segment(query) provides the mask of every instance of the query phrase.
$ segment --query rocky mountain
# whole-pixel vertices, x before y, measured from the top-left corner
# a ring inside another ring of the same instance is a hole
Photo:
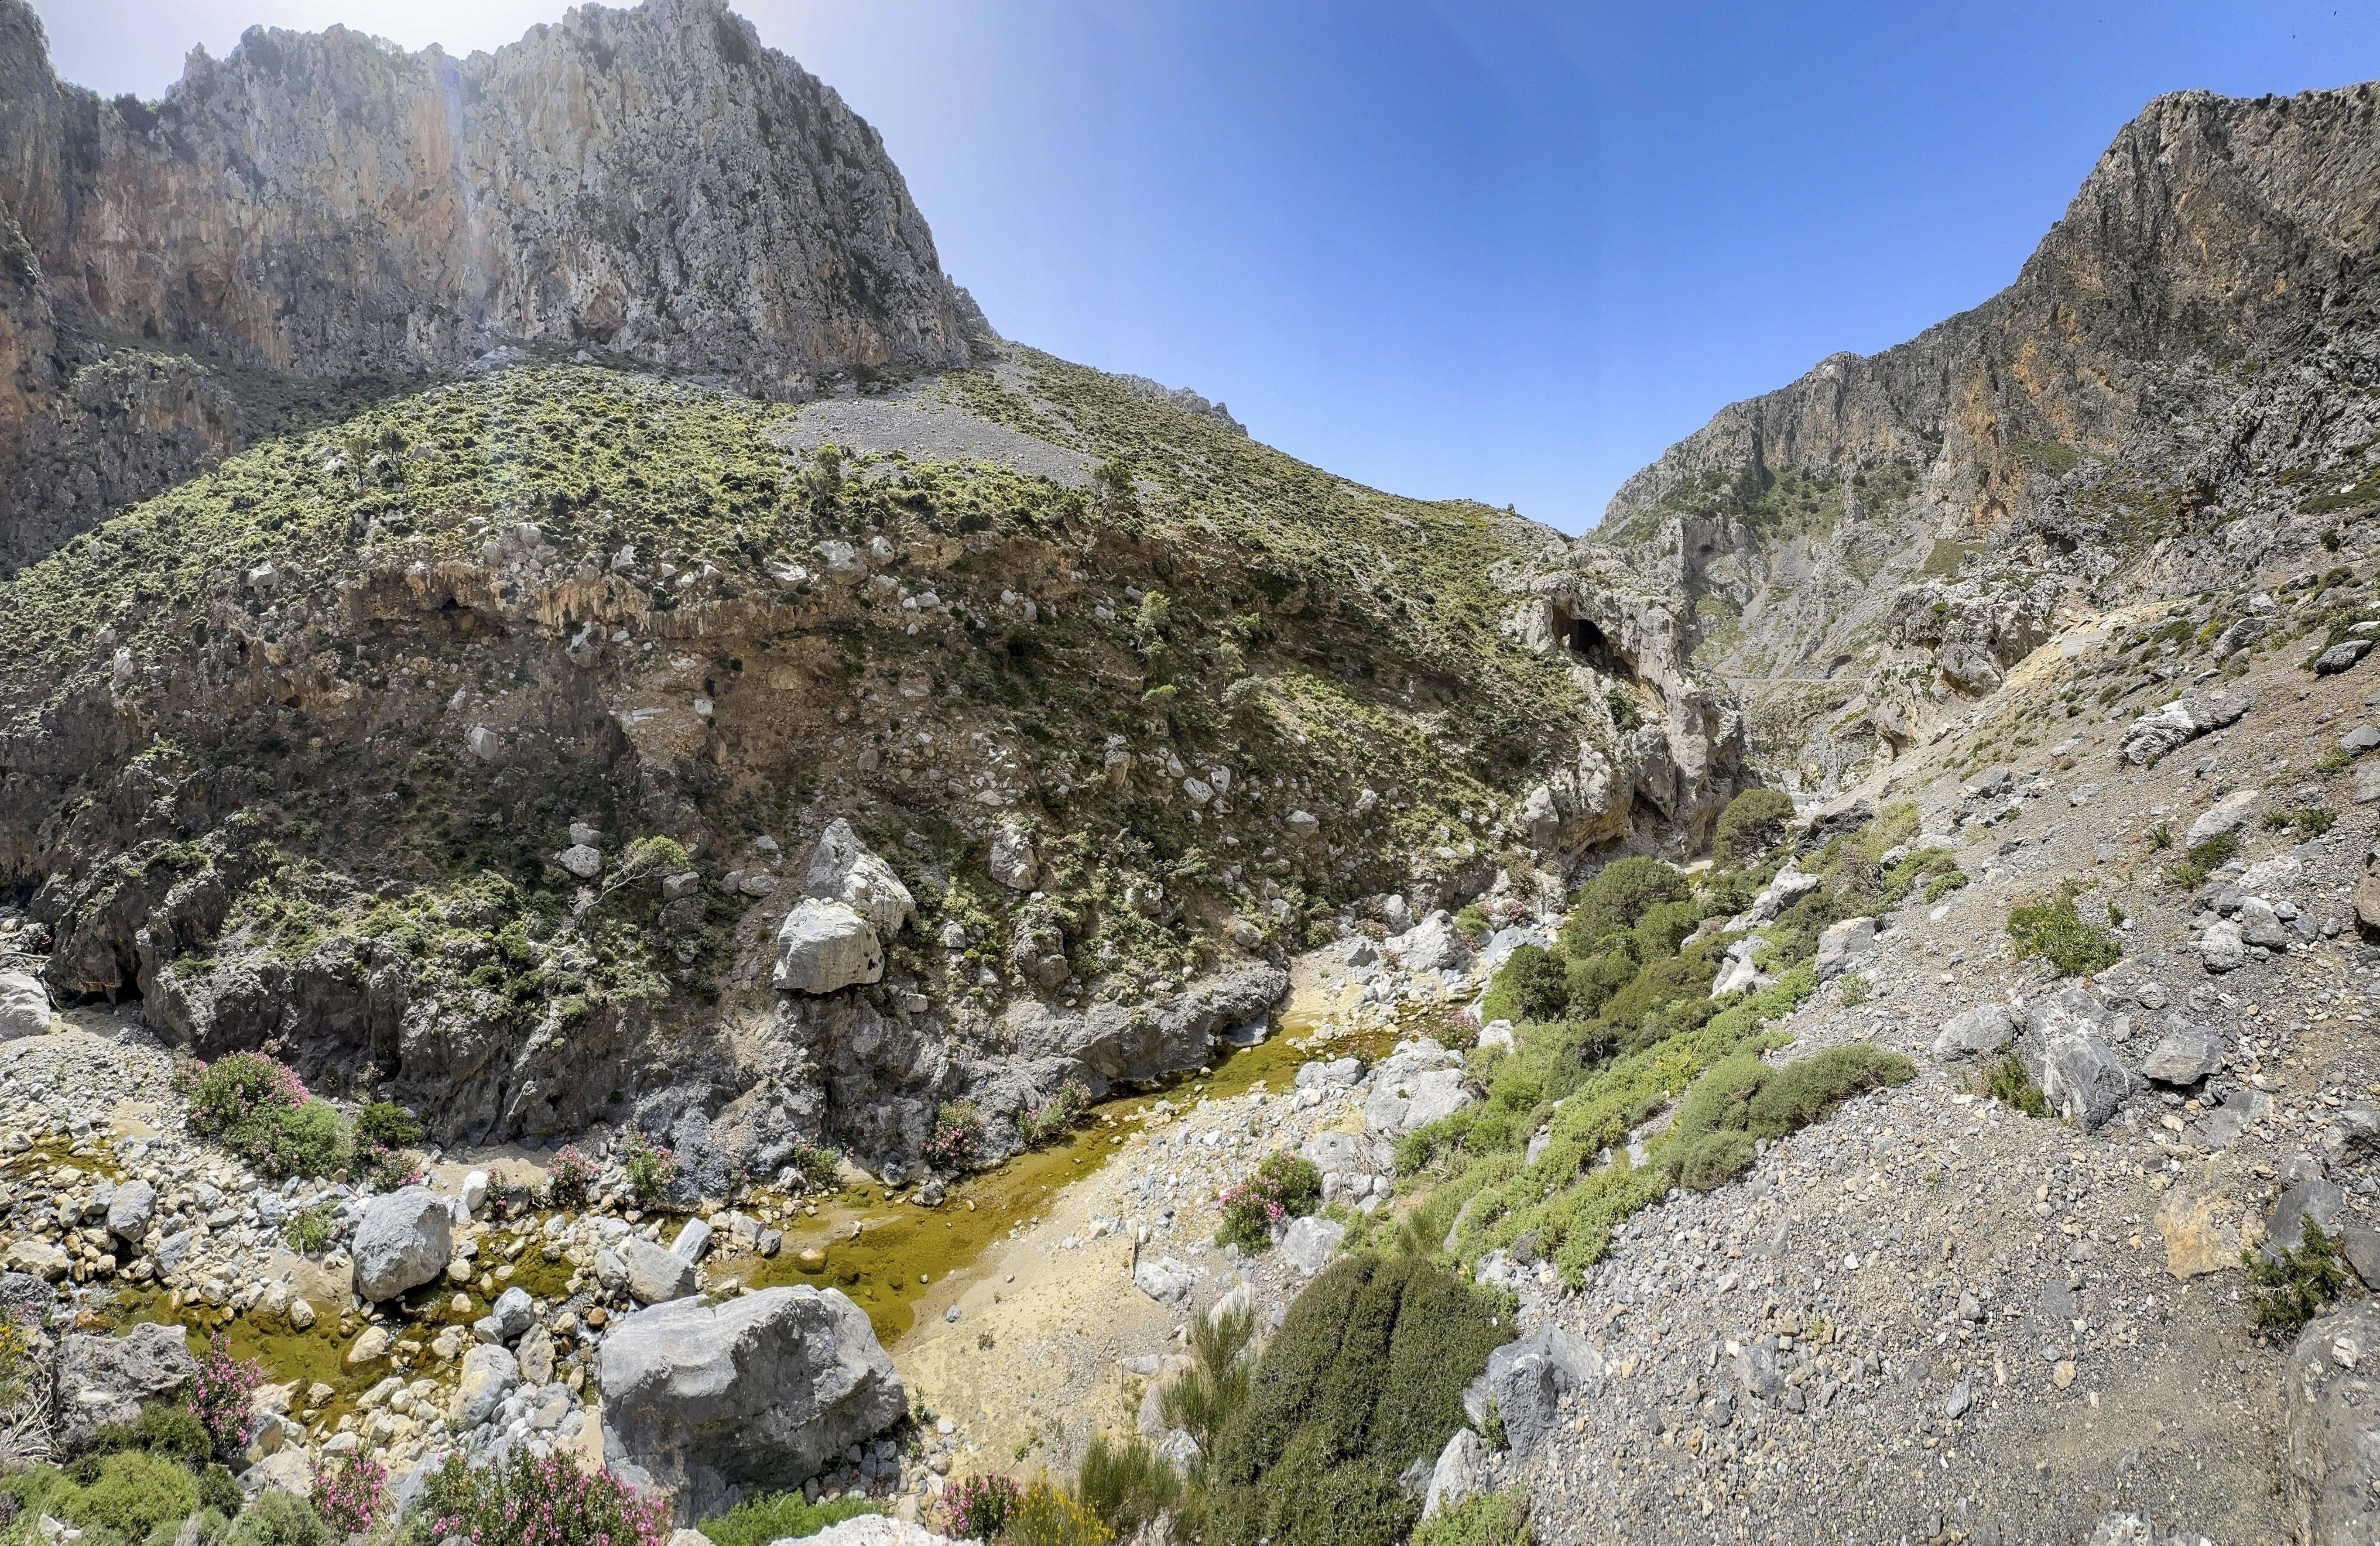
[[[1728,408],[1621,487],[1598,530],[1575,548],[1583,564],[1616,550],[1659,577],[1694,621],[1694,662],[1730,683],[1754,709],[1762,755],[1815,789],[1841,788],[1945,717],[1964,714],[2065,617],[2095,607],[2220,587],[2257,564],[2310,561],[2380,501],[2371,389],[2380,360],[2373,320],[2380,251],[2380,138],[2374,138],[2375,89],[2369,85],[2248,102],[2192,91],[2157,99],[2119,133],[2008,290],[1877,356],[1833,355],[1787,388]]]
[[[962,366],[988,330],[971,302],[940,270],[930,233],[877,135],[833,93],[714,0],[577,9],[492,55],[408,54],[344,27],[315,35],[252,28],[225,61],[199,53],[163,102],[106,101],[55,79],[38,20],[23,0],[0,5],[0,196],[10,222],[4,430],[12,503],[0,516],[0,554],[28,559],[112,509],[166,486],[262,429],[239,411],[242,386],[269,396],[273,377],[318,383],[376,376],[382,391],[510,349],[578,351],[707,378],[771,399],[811,396],[832,382]]]
[[[1546,589],[1526,578],[1557,534],[1476,504],[1413,502],[1348,483],[1257,444],[1220,403],[1001,343],[936,265],[931,237],[874,134],[828,91],[709,0],[583,8],[492,55],[406,55],[358,34],[251,31],[224,63],[199,56],[163,103],[103,103],[52,78],[29,11],[0,2],[10,231],[17,572],[0,585],[0,888],[35,926],[18,944],[61,1003],[137,1000],[164,1035],[206,1057],[272,1043],[328,1088],[391,1093],[450,1139],[561,1135],[623,1115],[757,1175],[821,1138],[897,1170],[917,1155],[941,1103],[967,1097],[993,1114],[995,1143],[1048,1100],[1194,1067],[1280,995],[1288,954],[1381,912],[1452,966],[1481,938],[1465,904],[1526,910],[1587,855],[1621,846],[1689,855],[1747,773],[1741,722],[1686,666],[1682,616],[1655,586]],[[1565,658],[1550,630],[1602,629],[1592,658]]]

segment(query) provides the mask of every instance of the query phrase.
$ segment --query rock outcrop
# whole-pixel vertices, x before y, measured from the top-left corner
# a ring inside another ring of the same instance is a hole
[[[808,397],[832,380],[965,365],[988,329],[970,300],[941,272],[930,232],[872,128],[717,0],[656,0],[629,10],[586,6],[492,54],[407,53],[342,26],[316,34],[252,27],[223,61],[195,51],[184,76],[159,103],[109,102],[55,79],[30,6],[0,4],[0,451],[14,450],[0,511],[0,555],[32,556],[126,503],[177,481],[245,436],[225,378],[184,357],[132,353],[77,371],[54,367],[60,326],[189,348],[288,377],[450,371],[507,347],[584,349],[721,379],[764,396]]]
[[[151,1323],[135,1326],[117,1337],[79,1333],[63,1338],[57,1355],[57,1396],[53,1421],[55,1439],[62,1452],[72,1454],[88,1446],[100,1425],[134,1422],[143,1401],[170,1393],[200,1372],[181,1327]]]
[[[689,1523],[723,1508],[732,1490],[793,1489],[833,1464],[845,1449],[897,1423],[906,1411],[905,1390],[861,1310],[840,1292],[802,1287],[764,1289],[715,1307],[683,1299],[625,1319],[605,1337],[601,1350],[604,1448],[618,1475],[670,1495],[679,1523]]]

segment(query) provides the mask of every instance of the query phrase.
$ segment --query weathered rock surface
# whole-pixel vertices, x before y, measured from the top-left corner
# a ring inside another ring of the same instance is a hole
[[[826,994],[849,987],[880,980],[884,960],[877,932],[863,914],[843,902],[804,898],[788,913],[777,934],[777,959],[772,980],[779,992]]]
[[[47,992],[39,980],[23,972],[0,973],[0,1041],[42,1034],[48,1028],[52,1012]]]
[[[2008,1045],[2014,1034],[2015,1023],[2006,1006],[1990,1003],[1963,1011],[1948,1020],[1931,1046],[1932,1055],[1938,1061],[1948,1061],[1996,1053]]]
[[[446,1202],[423,1187],[415,1186],[374,1199],[366,1209],[351,1247],[354,1292],[369,1302],[387,1299],[436,1279],[445,1269],[452,1255],[452,1213]]]
[[[685,1257],[633,1235],[620,1242],[615,1251],[625,1270],[625,1281],[630,1294],[641,1304],[653,1305],[685,1297],[696,1292],[698,1282],[695,1264]]]
[[[139,1324],[119,1336],[71,1334],[63,1339],[58,1354],[55,1434],[60,1448],[70,1453],[87,1446],[99,1425],[135,1421],[142,1401],[172,1391],[200,1372],[180,1326]]]
[[[2380,1300],[2364,1298],[2307,1323],[2291,1350],[2281,1404],[2286,1438],[2288,1504],[2298,1540],[2325,1544],[2366,1540],[2380,1535]]]
[[[847,821],[840,818],[831,822],[819,840],[805,878],[806,896],[844,904],[866,919],[880,941],[897,935],[915,915],[915,899],[887,862],[863,846]]]
[[[625,1478],[670,1494],[677,1520],[687,1524],[722,1507],[731,1489],[792,1489],[835,1462],[849,1445],[871,1438],[904,1417],[907,1404],[900,1380],[860,1309],[839,1292],[802,1287],[769,1288],[714,1308],[686,1300],[644,1310],[617,1323],[601,1348],[604,1448]]]
[[[1402,1047],[1376,1068],[1373,1088],[1365,1103],[1365,1124],[1371,1132],[1391,1138],[1409,1133],[1448,1115],[1468,1104],[1473,1098],[1464,1086],[1460,1055],[1427,1041]]]

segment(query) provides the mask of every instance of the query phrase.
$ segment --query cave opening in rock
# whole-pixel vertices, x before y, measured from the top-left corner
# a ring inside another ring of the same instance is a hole
[[[1568,619],[1566,642],[1569,651],[1597,671],[1624,677],[1633,675],[1610,646],[1602,630],[1591,619]]]

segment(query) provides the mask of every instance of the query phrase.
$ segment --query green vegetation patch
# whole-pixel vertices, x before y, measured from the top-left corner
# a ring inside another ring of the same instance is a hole
[[[2122,957],[2120,940],[2113,933],[2086,923],[2076,911],[2073,883],[2070,883],[2050,898],[2011,910],[2005,928],[2015,944],[2019,960],[2039,956],[2050,962],[2059,976],[2088,976],[2112,966]]]
[[[1778,1066],[1747,1053],[1733,1054],[1698,1078],[1682,1105],[1661,1163],[1679,1184],[1698,1190],[1711,1190],[1751,1167],[1758,1142],[1777,1140],[1827,1116],[1845,1101],[1870,1090],[1908,1082],[1914,1077],[1914,1067],[1906,1056],[1864,1043],[1829,1049]]]
[[[1432,1460],[1465,1418],[1461,1393],[1513,1330],[1466,1283],[1419,1257],[1364,1254],[1342,1259],[1300,1295],[1257,1364],[1247,1404],[1224,1433],[1213,1478],[1209,1539],[1240,1546],[1396,1546],[1418,1520],[1419,1503],[1396,1479],[1411,1463]]]

